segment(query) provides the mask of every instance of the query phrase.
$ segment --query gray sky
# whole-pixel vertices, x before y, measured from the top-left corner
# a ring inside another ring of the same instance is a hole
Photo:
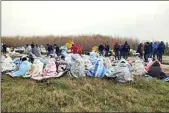
[[[2,36],[14,36],[19,35],[23,36],[40,35],[70,35],[93,34],[98,34],[116,36],[136,37],[142,40],[153,40],[151,39],[169,41],[169,1],[2,1],[1,4],[2,8],[1,13],[2,24],[1,29]]]

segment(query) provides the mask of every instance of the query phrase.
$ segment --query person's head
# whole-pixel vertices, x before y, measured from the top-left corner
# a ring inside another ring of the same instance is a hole
[[[161,44],[164,44],[163,40],[162,42],[161,40]]]
[[[34,42],[31,43],[34,44]]]
[[[144,43],[140,43],[141,47],[143,44]]]
[[[27,47],[30,45],[26,44],[26,48]]]
[[[156,61],[151,65],[154,66],[160,66],[160,63],[157,61]]]
[[[61,59],[64,60],[65,60],[65,56],[63,55],[61,55]]]
[[[151,43],[147,42],[147,46],[148,45]]]
[[[126,40],[125,43],[126,44],[128,44]]]

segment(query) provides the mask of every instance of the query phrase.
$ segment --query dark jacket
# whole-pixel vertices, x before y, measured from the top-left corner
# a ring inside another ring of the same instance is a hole
[[[7,46],[5,44],[2,46],[5,51],[7,47]]]
[[[109,45],[106,45],[105,48],[106,51],[109,51],[110,49]]]
[[[164,44],[160,43],[157,49],[157,52],[160,53],[164,54],[165,46]]]
[[[57,46],[55,47],[56,53],[59,53],[60,51],[59,47]]]
[[[153,50],[153,43],[151,41],[150,46],[150,51],[152,54]]]
[[[53,51],[53,46],[51,45],[48,46],[48,51]]]
[[[119,44],[115,44],[114,49],[114,51],[120,51],[120,45]]]
[[[146,44],[144,47],[144,51],[146,55],[147,54],[151,53],[151,49],[150,44]]]
[[[139,44],[137,49],[137,53],[140,53],[141,56],[143,53],[142,49],[143,51],[143,45]]]
[[[123,47],[123,51],[126,52],[130,52],[130,46],[128,44],[124,44]]]
[[[103,51],[104,50],[104,46],[102,45],[103,44],[99,45],[99,51]]]

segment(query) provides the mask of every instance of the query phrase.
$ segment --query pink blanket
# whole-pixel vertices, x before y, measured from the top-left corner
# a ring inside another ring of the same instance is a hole
[[[46,66],[43,71],[43,76],[54,76],[58,73],[56,72],[57,68],[56,70],[56,65],[54,60],[50,60]]]

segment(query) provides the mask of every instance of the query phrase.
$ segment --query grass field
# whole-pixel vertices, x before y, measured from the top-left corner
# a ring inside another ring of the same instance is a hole
[[[47,81],[37,82],[29,79],[19,78],[12,78],[7,75],[3,75],[2,78],[4,79],[1,84],[2,89],[1,92],[1,103],[1,108],[3,112],[43,112],[54,112],[58,111],[67,112],[83,112],[87,111],[94,112],[103,112],[116,111],[125,112],[123,111],[132,112],[169,112],[169,83],[164,82],[160,80],[137,77],[135,77],[135,81],[132,83],[126,83],[124,84],[118,83],[113,80],[108,79],[90,78],[87,77],[83,78],[72,78],[66,75],[60,78],[45,80]]]

